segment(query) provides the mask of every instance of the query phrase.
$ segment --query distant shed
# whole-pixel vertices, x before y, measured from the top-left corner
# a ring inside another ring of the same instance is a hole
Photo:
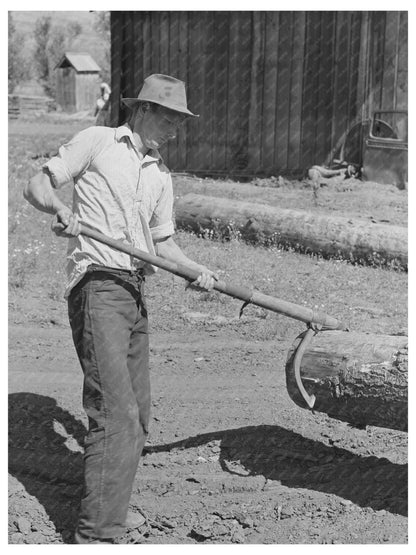
[[[56,103],[65,111],[70,112],[74,112],[86,110],[93,110],[99,93],[99,85],[100,81],[99,76],[101,69],[91,56],[87,53],[67,52],[56,66]]]

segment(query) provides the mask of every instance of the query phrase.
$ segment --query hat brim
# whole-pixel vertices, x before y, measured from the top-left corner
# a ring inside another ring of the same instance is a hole
[[[140,102],[144,102],[148,101],[162,106],[169,109],[191,117],[199,117],[199,115],[193,113],[189,110],[185,108],[173,106],[166,103],[159,102],[155,102],[154,100],[141,99],[135,98],[121,98],[122,103],[129,108],[133,108]]]

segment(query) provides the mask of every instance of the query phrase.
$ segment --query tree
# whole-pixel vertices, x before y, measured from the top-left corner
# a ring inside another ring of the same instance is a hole
[[[25,57],[23,49],[24,49],[25,41],[24,36],[20,33],[16,31],[11,12],[9,12],[8,15],[8,90],[9,94],[13,92],[18,84],[30,76],[30,71],[28,63]]]
[[[95,18],[94,27],[96,31],[104,40],[109,42],[111,37],[111,20],[109,11],[94,11]]]
[[[48,43],[50,38],[51,24],[51,17],[42,17],[36,21],[34,33],[35,45],[34,56],[34,62],[38,78],[44,88],[46,93],[49,94],[50,68],[48,53]]]
[[[49,96],[54,97],[56,88],[54,70],[56,65],[75,39],[82,31],[82,25],[77,22],[71,22],[65,27],[58,25],[52,25],[51,17],[41,17],[36,22],[34,34],[35,42],[34,60],[37,71],[38,77],[45,91]]]
[[[102,55],[98,57],[98,62],[101,67],[101,77],[103,81],[110,82],[111,80],[111,47],[110,49],[111,41],[111,19],[109,11],[97,11],[93,13],[95,14],[94,28],[96,32],[100,37],[103,45]]]

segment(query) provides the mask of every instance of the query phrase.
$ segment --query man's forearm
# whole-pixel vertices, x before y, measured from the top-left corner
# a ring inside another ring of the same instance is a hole
[[[23,193],[25,199],[36,208],[41,211],[51,214],[55,214],[60,210],[66,208],[66,205],[59,199],[54,190],[51,183],[50,178],[46,173],[41,172],[33,177],[26,186]]]
[[[157,255],[161,257],[176,263],[181,264],[199,271],[205,267],[188,258],[180,248],[170,236],[169,238],[163,241],[156,243],[156,249]]]
[[[158,255],[166,259],[196,270],[199,274],[198,278],[191,285],[199,291],[210,291],[214,289],[215,283],[219,279],[218,275],[204,266],[197,263],[187,257],[171,237],[157,243],[156,244],[156,250]]]

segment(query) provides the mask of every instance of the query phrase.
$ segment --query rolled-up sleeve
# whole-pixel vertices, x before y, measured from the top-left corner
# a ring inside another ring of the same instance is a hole
[[[168,172],[164,186],[156,207],[152,215],[149,225],[153,241],[156,241],[173,235],[175,231],[173,221],[173,195],[172,180],[170,175]]]
[[[42,167],[48,170],[55,188],[59,188],[66,184],[75,181],[88,167],[91,161],[96,141],[96,128],[92,127],[84,130],[75,135],[70,141],[59,148],[58,154],[45,163]]]

